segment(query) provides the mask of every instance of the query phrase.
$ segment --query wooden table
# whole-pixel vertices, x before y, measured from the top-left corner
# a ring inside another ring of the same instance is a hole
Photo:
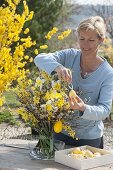
[[[26,140],[22,140],[14,139],[15,140],[9,139],[11,140],[4,140],[0,141],[0,170],[73,170],[73,169],[61,164],[57,163],[53,161],[48,161],[36,160],[32,160],[30,156],[29,155],[29,149],[22,149],[10,147],[3,145],[3,143],[8,145],[12,144],[16,146],[17,145],[21,147],[28,147],[28,145],[31,141]],[[112,165],[108,165],[101,167],[91,169],[93,170],[113,170],[113,164]]]

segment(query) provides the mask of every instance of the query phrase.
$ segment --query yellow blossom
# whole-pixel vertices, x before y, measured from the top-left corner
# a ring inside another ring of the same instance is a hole
[[[53,29],[52,29],[55,34],[58,30],[58,28],[57,27],[53,27]]]
[[[71,32],[71,29],[67,29],[69,30],[66,30],[59,35],[58,34],[58,39],[61,40],[62,40],[67,37],[68,37]]]
[[[33,58],[31,57],[29,60],[29,62],[33,62]]]
[[[0,20],[0,25],[2,25],[2,23],[3,23],[1,19]]]
[[[43,82],[42,81],[40,78],[37,78],[36,83],[36,85],[41,86]]]
[[[45,100],[49,100],[51,95],[49,95],[51,94],[47,91],[44,97]]]
[[[35,49],[34,52],[37,56],[38,53],[38,49]]]
[[[45,38],[49,40],[51,39],[51,36],[50,35],[46,35]]]
[[[49,30],[48,34],[44,37],[49,40],[50,38],[51,40],[51,38],[58,30],[58,28],[57,27],[53,27],[53,28],[50,32]]]
[[[2,106],[5,101],[5,97],[1,97],[3,98],[0,98],[0,106]]]
[[[29,32],[29,28],[26,28],[24,32],[24,34],[30,33]]]
[[[65,108],[68,109],[70,108],[70,105],[67,101]]]
[[[58,90],[62,89],[61,88],[61,86],[60,82],[57,82],[53,84],[53,89]]]
[[[46,110],[49,112],[53,110],[52,107],[52,105],[50,104],[46,104]]]
[[[63,35],[59,35],[58,38],[59,40],[63,40],[64,39]]]
[[[4,34],[5,30],[5,26],[0,26],[0,35]]]
[[[40,100],[40,98],[36,96],[33,97],[34,104],[38,104]]]
[[[46,45],[42,45],[41,44],[40,49],[47,49],[49,47]]]
[[[29,59],[29,56],[27,55],[23,57],[27,60]]]
[[[33,18],[34,12],[35,11],[31,11],[29,16],[28,16],[27,20],[31,20]]]

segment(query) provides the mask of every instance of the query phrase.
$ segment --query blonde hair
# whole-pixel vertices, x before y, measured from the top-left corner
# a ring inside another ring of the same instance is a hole
[[[90,17],[86,19],[81,22],[80,23],[77,29],[77,33],[79,34],[81,30],[87,30],[85,31],[92,30],[96,31],[96,32],[98,36],[98,37],[103,38],[105,38],[106,30],[106,28],[103,18],[102,18],[99,16],[93,16],[91,17]]]

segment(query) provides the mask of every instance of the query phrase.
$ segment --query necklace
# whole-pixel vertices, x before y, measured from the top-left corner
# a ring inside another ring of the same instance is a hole
[[[82,77],[82,78],[86,79],[85,78],[89,77],[91,73],[81,71],[83,70],[81,68],[80,73]]]

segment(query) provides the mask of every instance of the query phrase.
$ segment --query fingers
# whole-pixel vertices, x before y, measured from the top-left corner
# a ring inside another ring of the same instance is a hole
[[[67,76],[67,82],[71,83],[72,81],[72,74],[71,70],[67,69],[67,74],[68,78]]]
[[[63,79],[63,80],[68,82],[69,83],[73,82],[72,81],[72,74],[70,70],[62,66],[58,66],[55,70],[57,72],[58,76],[59,79]]]
[[[77,98],[73,97],[69,98],[69,102],[70,106],[71,109],[76,110],[85,111],[86,107],[86,106],[82,99],[78,96],[75,97]]]
[[[72,80],[72,75],[70,70],[65,68],[65,70],[64,68],[60,75],[60,78],[64,79],[63,80],[68,82],[69,84]]]
[[[77,98],[73,97],[69,98],[69,101],[70,105],[75,106],[76,104],[77,106],[79,102]]]
[[[76,110],[77,109],[76,102],[74,98],[69,98],[69,101],[70,107],[72,110]]]

